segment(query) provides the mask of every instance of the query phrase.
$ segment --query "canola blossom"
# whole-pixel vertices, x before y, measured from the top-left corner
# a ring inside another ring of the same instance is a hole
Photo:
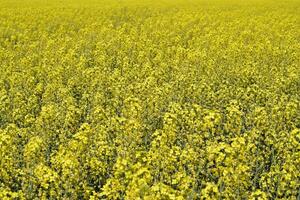
[[[191,0],[187,1],[181,0],[65,0],[0,0],[0,200],[112,199],[139,200],[227,199],[256,200],[279,199],[300,200],[300,0]]]

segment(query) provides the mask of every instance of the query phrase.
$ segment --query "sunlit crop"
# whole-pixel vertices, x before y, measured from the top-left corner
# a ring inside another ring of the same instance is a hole
[[[63,199],[126,199],[131,200],[182,199],[250,199],[300,199],[300,0],[249,0],[174,0],[155,1],[145,0],[61,0],[0,0],[0,200],[17,199]]]

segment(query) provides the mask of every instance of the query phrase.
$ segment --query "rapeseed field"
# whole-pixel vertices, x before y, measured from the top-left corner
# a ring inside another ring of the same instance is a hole
[[[258,200],[277,199],[300,200],[300,0],[173,0],[22,0],[0,0],[0,200],[66,200],[87,199],[166,200],[201,199]]]

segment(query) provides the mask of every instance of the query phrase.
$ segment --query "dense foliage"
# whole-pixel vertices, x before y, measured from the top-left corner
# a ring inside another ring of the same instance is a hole
[[[295,1],[220,1],[197,0],[185,1],[128,1],[68,1],[0,0],[0,199],[200,199],[300,199],[300,49],[300,1]]]

